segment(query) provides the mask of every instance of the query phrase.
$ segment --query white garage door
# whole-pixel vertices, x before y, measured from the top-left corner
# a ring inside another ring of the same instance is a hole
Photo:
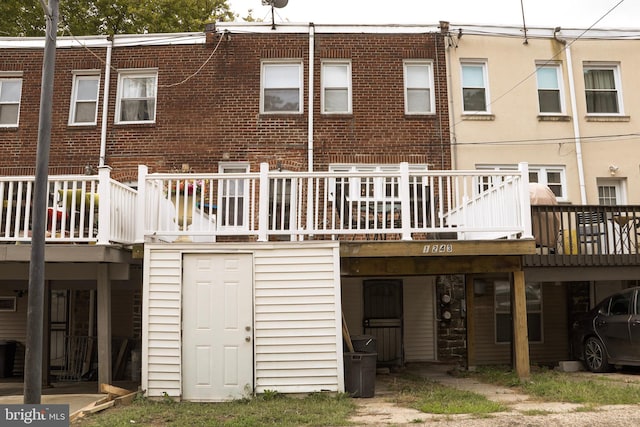
[[[253,391],[253,338],[252,315],[253,311],[252,294],[253,261],[251,254],[190,254],[184,256],[183,269],[183,338],[182,357],[183,399],[195,401],[221,401],[245,396]]]

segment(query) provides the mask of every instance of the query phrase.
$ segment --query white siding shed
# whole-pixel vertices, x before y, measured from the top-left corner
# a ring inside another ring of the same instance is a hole
[[[142,351],[142,387],[150,397],[170,396],[179,398],[184,394],[183,361],[183,318],[186,309],[182,305],[184,283],[182,271],[184,256],[190,254],[221,254],[238,253],[251,254],[253,261],[253,391],[259,393],[270,390],[286,393],[299,393],[323,391],[344,391],[344,385],[338,241],[303,242],[184,244],[146,244],[144,254],[143,334]]]

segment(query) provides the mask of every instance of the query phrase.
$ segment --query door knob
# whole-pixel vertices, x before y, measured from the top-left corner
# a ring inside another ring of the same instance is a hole
[[[252,339],[248,336],[246,336],[245,339],[246,342],[250,342],[251,340]]]

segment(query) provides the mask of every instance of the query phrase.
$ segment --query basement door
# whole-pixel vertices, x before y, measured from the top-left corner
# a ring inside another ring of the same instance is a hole
[[[183,386],[182,399],[194,401],[221,401],[244,397],[253,392],[253,300],[252,295],[253,259],[251,254],[187,254],[183,260],[183,300],[182,304],[183,320],[182,371]]]
[[[403,309],[402,280],[372,280],[363,281],[364,321],[364,334],[376,337],[377,365],[395,365],[399,366],[403,365],[402,332]]]

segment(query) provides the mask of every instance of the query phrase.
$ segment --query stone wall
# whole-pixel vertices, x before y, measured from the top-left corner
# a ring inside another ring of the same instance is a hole
[[[466,334],[466,309],[464,275],[447,275],[443,276],[438,276],[436,280],[436,295],[438,342],[438,360],[445,362],[456,363],[461,366],[466,366],[467,337]]]

